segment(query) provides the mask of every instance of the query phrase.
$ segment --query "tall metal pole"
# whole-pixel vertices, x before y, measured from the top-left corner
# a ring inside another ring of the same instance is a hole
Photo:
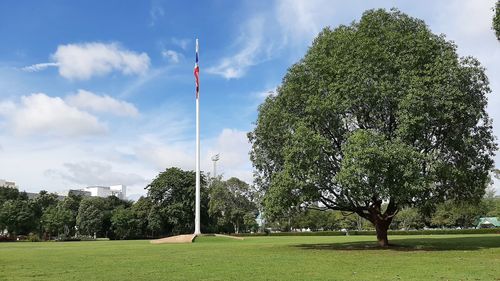
[[[199,104],[199,95],[198,76],[197,78],[197,82],[196,105],[196,186],[195,221],[195,229],[194,234],[201,234],[200,225],[200,127]],[[196,39],[196,64],[195,68],[199,67],[198,66],[198,39]]]

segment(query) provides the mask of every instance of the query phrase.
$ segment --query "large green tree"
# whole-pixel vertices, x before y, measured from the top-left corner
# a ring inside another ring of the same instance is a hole
[[[153,233],[148,231],[149,229],[148,227],[150,223],[149,216],[153,205],[150,199],[146,197],[141,196],[131,207],[135,217],[137,221],[138,234],[143,237],[147,237],[149,232],[153,237]]]
[[[255,227],[255,219],[258,213],[257,206],[251,199],[251,190],[249,185],[237,178],[233,177],[225,181],[218,179],[214,180],[210,188],[209,214],[216,219],[219,227],[222,227],[227,224],[231,224],[234,232],[238,233],[242,230],[250,230]]]
[[[486,216],[489,210],[487,205],[484,200],[481,202],[476,202],[472,203],[466,202],[457,202],[447,201],[443,203],[437,205],[436,212],[432,215],[431,219],[431,223],[435,226],[440,227],[458,227],[467,228],[476,226],[479,218]]]
[[[41,190],[34,198],[30,200],[34,214],[35,220],[38,225],[36,232],[38,232],[40,235],[45,234],[41,222],[42,217],[45,211],[51,207],[57,205],[59,201],[58,199],[58,195],[54,193],[49,193],[45,190]]]
[[[134,238],[140,235],[139,226],[139,222],[135,215],[133,210],[130,208],[125,208],[121,206],[113,210],[111,220],[113,230],[117,239],[122,239]]]
[[[492,156],[496,146],[492,132],[491,121],[486,112],[487,95],[490,91],[488,80],[479,62],[471,57],[461,58],[457,55],[456,46],[441,35],[434,35],[423,21],[408,16],[396,10],[371,10],[364,13],[360,21],[333,29],[325,28],[314,41],[304,58],[290,68],[276,94],[268,97],[260,107],[255,129],[248,135],[252,145],[251,159],[258,173],[256,182],[266,191],[264,202],[266,215],[279,214],[292,206],[305,206],[319,202],[324,208],[353,212],[373,223],[380,246],[388,246],[387,230],[397,212],[405,207],[432,205],[445,199],[480,200],[488,181],[488,173],[492,166]]]
[[[68,197],[64,198],[64,200],[60,202],[61,208],[65,209],[69,211],[71,215],[70,220],[68,227],[70,232],[66,234],[69,235],[75,235],[76,217],[77,217],[80,204],[81,200],[82,200],[82,196],[79,195],[69,194]]]
[[[102,231],[104,224],[104,212],[102,208],[102,198],[95,198],[89,197],[83,199],[80,203],[78,213],[76,218],[76,222],[78,229],[78,233],[82,234],[96,237],[98,232]]]
[[[5,201],[10,200],[28,200],[27,194],[24,192],[19,192],[18,188],[13,188],[4,186],[0,186],[0,205],[2,205]]]
[[[6,229],[10,236],[14,237],[21,234],[26,235],[33,230],[36,229],[36,221],[34,215],[33,208],[29,201],[25,200],[6,200],[0,207],[0,229],[2,230]]]
[[[60,236],[62,234],[69,235],[72,227],[74,227],[74,222],[73,215],[70,209],[66,209],[62,201],[55,206],[51,206],[46,209],[43,214],[40,220],[40,223],[44,232],[48,234],[50,239],[51,235],[56,235]]]
[[[184,171],[178,168],[169,168],[162,172],[147,186],[148,192],[148,196],[152,201],[154,205],[155,214],[150,214],[151,230],[156,231],[163,229],[168,234],[174,234],[189,233],[194,231],[195,205],[195,191],[196,179],[194,171]],[[208,226],[208,196],[205,177],[201,175],[201,225],[202,231],[206,231]],[[161,225],[157,218],[161,217]]]

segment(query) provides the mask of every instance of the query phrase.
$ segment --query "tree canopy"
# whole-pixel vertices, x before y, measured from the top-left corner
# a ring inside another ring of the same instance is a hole
[[[66,208],[62,201],[55,206],[51,206],[47,208],[41,217],[41,224],[44,231],[50,236],[55,235],[59,235],[63,234],[67,237],[70,232],[71,228],[74,224],[73,214],[70,209]]]
[[[88,198],[84,198],[80,203],[78,214],[76,218],[76,222],[78,229],[78,231],[82,234],[96,237],[97,234],[103,227],[104,214],[103,213],[102,206],[100,198],[94,198],[90,197]]]
[[[148,195],[140,197],[137,202],[122,200],[115,196],[103,198],[69,194],[66,198],[44,191],[29,199],[25,192],[19,192],[17,188],[13,188],[0,186],[0,236],[6,234],[11,237],[0,237],[1,239],[15,240],[17,235],[26,236],[31,240],[47,239],[68,240],[90,239],[90,236],[117,239],[152,238],[192,232],[194,228],[195,186],[195,172],[182,170],[178,168],[169,168],[162,172],[147,186]],[[215,212],[211,215],[208,214],[210,194],[204,175],[202,175],[201,220],[203,233],[243,231],[247,232],[256,230],[256,208],[253,202],[255,193],[251,186],[235,177],[223,182],[224,190],[230,193],[229,202],[222,202],[217,195],[218,188],[214,188],[212,197],[220,212]]]
[[[255,230],[255,219],[258,213],[256,204],[252,201],[250,187],[248,184],[234,177],[225,181],[218,179],[214,180],[210,187],[210,191],[209,212],[210,216],[215,217],[219,226],[223,228],[228,224],[232,225],[230,232],[240,233],[240,229],[248,229]]]
[[[433,34],[423,21],[410,17],[396,10],[387,11],[379,9],[365,12],[359,22],[333,29],[325,28],[317,37],[304,57],[289,69],[275,95],[268,97],[260,107],[255,129],[248,135],[252,145],[251,159],[257,171],[256,183],[266,192],[264,200],[265,211],[268,216],[279,215],[294,206],[306,206],[318,203],[325,208],[356,213],[374,224],[380,245],[388,246],[387,229],[395,215],[404,207],[421,206],[432,206],[444,200],[478,200],[484,195],[495,147],[491,121],[486,111],[489,82],[479,62],[471,57],[459,58],[453,42],[447,41],[444,36]]]
[[[500,1],[497,1],[495,6],[494,9],[495,14],[494,12],[493,25],[493,29],[495,32],[497,38],[500,42]]]
[[[156,206],[154,214],[150,214],[151,221],[154,222],[156,230],[164,228],[170,233],[177,234],[194,232],[194,227],[195,193],[196,179],[194,171],[184,171],[178,168],[169,168],[162,172],[147,186],[148,192],[148,196]],[[208,195],[205,177],[201,175],[201,223],[202,231],[206,231],[209,223],[208,210]],[[162,223],[161,228],[159,224],[160,220]]]

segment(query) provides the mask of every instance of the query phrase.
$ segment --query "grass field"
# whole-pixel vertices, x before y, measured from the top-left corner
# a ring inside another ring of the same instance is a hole
[[[500,280],[500,235],[437,235],[433,236],[392,236],[389,241],[398,246],[388,249],[376,249],[373,236],[323,237],[249,237],[242,241],[224,238],[200,237],[192,244],[171,244],[153,245],[146,241],[51,242],[35,243],[25,242],[0,244],[0,280]]]

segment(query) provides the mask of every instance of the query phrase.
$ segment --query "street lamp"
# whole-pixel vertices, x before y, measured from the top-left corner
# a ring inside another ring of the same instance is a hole
[[[216,162],[220,159],[220,155],[219,154],[215,154],[217,155],[212,156],[211,160],[213,161],[213,178],[216,178]]]

